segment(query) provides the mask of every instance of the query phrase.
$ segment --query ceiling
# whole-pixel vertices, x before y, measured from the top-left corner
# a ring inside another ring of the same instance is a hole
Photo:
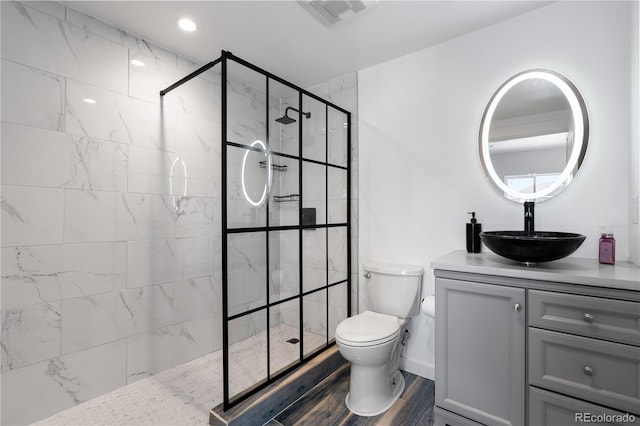
[[[323,25],[296,1],[236,1],[67,1],[67,5],[175,52],[204,64],[218,57],[221,50],[226,50],[302,87],[308,87],[422,49],[547,5],[553,2],[537,0],[492,1],[405,1],[395,0],[365,1],[366,9],[332,26]],[[176,22],[180,17],[189,17],[199,26],[195,33],[185,33],[177,27]]]

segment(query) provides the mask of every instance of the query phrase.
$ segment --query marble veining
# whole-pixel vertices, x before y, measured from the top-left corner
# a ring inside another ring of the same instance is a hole
[[[80,80],[121,93],[126,93],[127,76],[125,68],[112,66],[118,63],[126,63],[128,54],[125,47],[34,9],[30,8],[19,2],[2,2],[3,28],[2,47],[3,57],[38,69]],[[56,49],[48,48],[54,44]]]
[[[308,208],[316,208],[316,219],[317,223],[322,224],[326,223],[326,173],[326,167],[316,164],[308,162],[303,162],[302,170],[303,176],[303,207]]]
[[[79,404],[81,402],[77,396],[80,384],[77,378],[67,376],[66,372],[67,368],[64,362],[59,359],[53,359],[48,362],[48,367],[46,375],[53,381],[64,387],[65,391],[71,398],[75,404]]]
[[[59,339],[60,340],[61,311],[60,302],[51,302],[15,309],[3,310],[2,315],[2,329],[0,346],[2,350],[2,372],[18,368],[60,355]]]
[[[125,285],[125,260],[124,243],[71,244],[2,248],[2,309],[99,293],[114,290],[123,289]]]
[[[221,345],[220,339],[211,340],[215,332],[214,326],[218,326],[211,316],[198,316],[197,318],[188,320],[179,324],[172,325],[142,333],[127,338],[127,383],[132,383],[177,366],[189,360],[206,355],[215,350],[219,350]],[[163,356],[156,356],[159,354],[166,354]]]
[[[219,199],[215,198],[191,197],[180,197],[176,199],[176,238],[183,238],[205,236],[221,236],[221,227]]]
[[[204,425],[208,423],[209,411],[222,402],[222,354],[219,350],[152,376],[137,380],[123,387],[35,423],[37,425],[97,425],[101,424],[118,425],[144,424],[163,425]],[[266,356],[266,349],[259,343],[265,339],[265,332],[232,346],[232,362],[242,365],[253,364],[261,356]],[[292,362],[299,354],[299,344],[275,344],[271,360],[273,372],[277,371]],[[240,389],[244,389],[260,378],[263,372],[256,369],[246,374],[239,375],[233,385]],[[289,338],[296,334],[298,330],[285,326],[277,326],[271,330],[273,342],[279,342]],[[59,377],[67,377],[66,388],[73,394],[73,380],[77,380],[65,373],[63,369],[55,370],[62,364],[55,364],[53,371],[60,371]],[[305,339],[325,338],[305,333]]]
[[[176,115],[174,110],[164,110],[159,114],[157,105],[140,100],[74,80],[68,79],[67,84],[65,130],[69,133],[116,142],[175,152],[176,148]],[[96,103],[86,103],[86,98],[93,99]]]
[[[328,223],[347,223],[347,171],[345,170],[329,167],[327,179],[328,181],[327,187],[328,197],[327,201],[328,205]]]
[[[7,185],[2,185],[1,209],[2,243],[3,247],[25,244],[56,244],[62,242],[63,227],[62,222],[64,194],[62,190],[32,187],[22,187]]]
[[[1,248],[2,274],[2,424],[26,424],[199,357],[221,348],[221,294],[220,159],[220,73],[213,68],[161,100],[157,92],[200,65],[72,9],[74,5],[51,2],[1,2],[2,36],[2,196],[0,202],[2,234]],[[312,286],[326,284],[326,241],[331,245],[329,264],[334,271],[343,270],[339,257],[346,256],[341,239],[323,231],[306,234],[305,270],[298,270],[298,232],[270,233],[270,277],[266,277],[265,236],[236,240],[231,254],[233,309],[250,309],[266,302],[267,279],[270,301],[296,293],[302,276]],[[257,137],[264,139],[266,96],[259,84],[230,79],[229,135],[238,142],[249,143]],[[319,330],[320,342],[305,337],[305,353],[324,345],[328,325],[311,317],[314,312],[324,318],[325,291],[305,299],[307,331]],[[282,151],[297,155],[297,127],[276,125],[273,121],[289,103],[272,95],[268,101],[271,131],[278,133]],[[266,209],[247,210],[236,174],[228,205],[239,226],[266,224]],[[264,340],[264,311],[234,324],[237,341],[253,338]],[[307,153],[323,155],[324,112],[319,109],[308,127]],[[292,301],[271,312],[271,325],[299,325],[299,301]],[[284,193],[299,193],[297,160],[288,161],[289,171],[273,182]],[[297,224],[296,203],[270,208],[270,223]],[[338,133],[329,148],[329,161],[341,161],[339,115],[329,112],[330,130]],[[340,91],[352,91],[355,75],[325,85],[328,93],[337,98]],[[343,288],[329,290],[329,328],[343,307],[331,304]],[[328,204],[330,220],[345,212],[343,201]],[[324,185],[313,202],[325,222]],[[330,177],[330,189],[338,200],[343,180]],[[326,181],[321,166],[304,178]],[[237,156],[228,164],[238,166],[245,151],[237,149]],[[291,344],[278,341],[281,350],[292,350]],[[133,58],[145,62],[144,68],[130,63]],[[171,172],[173,162],[179,161],[182,167]],[[137,423],[128,416],[121,424]],[[257,380],[249,374],[247,385]],[[274,357],[272,367],[280,368]]]
[[[54,357],[50,359],[15,370],[3,372],[2,383],[3,397],[2,424],[22,424],[31,423],[64,409],[68,408],[125,385],[125,345],[123,340],[88,349],[78,353]],[[37,397],[38,403],[30,405],[28,410],[25,409],[25,401],[32,400]]]
[[[323,336],[327,336],[327,324],[326,320],[327,304],[327,290],[321,290],[303,297],[303,331]],[[314,340],[305,340],[303,342],[303,351],[305,355],[311,354],[318,349],[323,346],[325,342]]]
[[[326,245],[327,233],[326,229],[318,229],[314,230],[303,230],[303,268],[302,272],[303,280],[304,292],[319,288],[327,284],[327,272],[326,268],[327,256]]]
[[[145,194],[65,190],[64,231],[65,241],[76,242],[138,240],[169,238],[175,236],[175,208],[170,197]]]
[[[41,1],[28,2],[28,7],[42,12],[58,19],[63,20],[65,19],[66,12],[66,8],[60,4],[55,2]]]
[[[189,320],[205,317],[214,314],[220,315],[222,308],[221,298],[222,294],[221,281],[218,276],[205,276],[207,277],[194,278],[178,281],[174,283],[174,323],[180,323]]]
[[[126,189],[126,174],[128,158],[128,151],[126,146],[116,143],[112,143],[53,131],[3,123],[2,128],[3,147],[2,166],[2,179],[5,184],[12,184],[45,187],[116,191]]]
[[[347,279],[347,227],[336,227],[327,229],[328,247],[328,283],[331,284]]]
[[[229,140],[238,143],[249,144],[257,139],[266,140],[266,125],[265,121],[266,99],[265,87],[256,88],[234,76],[234,73],[239,73],[255,74],[254,72],[245,70],[244,66],[233,64],[230,68],[230,76],[227,81],[228,89],[227,113],[229,122],[228,137]]]
[[[126,146],[116,143],[104,142],[84,137],[72,140],[73,155],[71,167],[71,177],[61,186],[65,187],[92,190],[121,191],[126,188],[125,172],[128,164],[128,154]]]
[[[57,75],[2,59],[2,121],[33,126],[51,130],[62,131],[64,127],[64,97],[66,86],[66,79]],[[33,104],[37,102],[39,107],[33,109]]]
[[[329,335],[329,339],[335,339],[335,332],[336,328],[341,321],[347,318],[347,302],[348,290],[347,283],[343,283],[329,288],[329,295],[328,316],[329,322],[328,327]]]

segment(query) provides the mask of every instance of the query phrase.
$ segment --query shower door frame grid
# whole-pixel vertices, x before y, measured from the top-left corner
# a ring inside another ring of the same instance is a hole
[[[217,65],[221,63],[221,242],[223,341],[223,407],[225,411],[302,365],[335,344],[329,337],[329,289],[347,283],[347,317],[351,316],[352,299],[351,294],[352,281],[351,260],[351,135],[351,113],[344,109],[314,94],[223,50],[220,57],[196,70],[159,92],[161,99],[171,91]],[[298,176],[299,193],[298,208],[298,225],[269,226],[269,197],[266,201],[266,227],[227,228],[227,146],[265,153],[297,160],[299,165]],[[325,105],[325,161],[323,162],[303,157],[303,120],[299,122],[298,147],[298,156],[269,150],[269,83],[271,79],[298,92],[298,105],[301,112],[304,95]],[[266,150],[228,141],[227,134],[227,60],[233,61],[265,76],[266,98]],[[248,232],[265,232],[266,240],[266,304],[232,316],[228,316],[228,295],[227,240],[229,234],[239,234]],[[229,398],[229,322],[236,319],[262,310],[266,310],[267,362],[267,379],[235,397],[231,402]],[[269,231],[298,230],[299,251],[298,255],[299,277],[299,294],[269,303]],[[270,359],[269,308],[297,299],[299,300],[299,318],[300,348],[298,360],[292,365],[274,375],[270,375]],[[325,223],[321,225],[302,225],[303,185],[303,166],[305,162],[325,166]],[[303,230],[324,229],[327,279],[323,286],[306,292],[303,289]],[[303,308],[304,296],[326,290],[325,309],[325,319],[327,327],[325,335],[325,345],[304,357]],[[328,183],[329,175],[328,171],[330,167],[346,171],[347,175],[346,214],[347,223],[328,224]],[[346,166],[328,164],[329,135],[328,116],[329,107],[346,114],[347,141]],[[333,283],[329,283],[328,229],[334,227],[346,228],[347,278]]]
[[[222,51],[221,57],[205,66],[209,69],[221,61],[221,163],[222,257],[222,279],[223,361],[223,407],[225,411],[302,365],[335,344],[335,340],[329,340],[329,289],[347,283],[347,317],[351,317],[351,141],[351,113],[344,109],[326,100],[238,57],[227,51]],[[299,192],[298,225],[271,226],[269,222],[270,196],[266,200],[266,226],[256,227],[228,228],[227,215],[227,150],[228,146],[270,154],[275,156],[298,160],[298,178]],[[325,105],[325,162],[303,158],[303,120],[300,119],[298,131],[298,156],[270,150],[269,99],[269,85],[271,79],[298,92],[298,107],[301,112],[304,95]],[[266,150],[229,141],[227,133],[227,92],[228,70],[227,64],[229,59],[265,77],[266,99]],[[228,295],[228,234],[253,233],[264,232],[266,244],[266,304],[234,315],[229,316]],[[262,310],[266,313],[267,363],[267,373],[265,379],[230,399],[229,394],[229,322]],[[298,230],[298,245],[299,289],[298,294],[273,302],[269,298],[269,231]],[[299,300],[299,342],[300,348],[298,360],[292,365],[272,375],[270,369],[270,309],[293,300]],[[325,167],[325,224],[302,225],[302,210],[304,197],[303,184],[303,166],[305,162]],[[326,282],[318,288],[305,292],[303,288],[304,276],[303,230],[323,229],[325,233],[325,263]],[[326,331],[324,346],[314,350],[310,355],[304,357],[304,297],[320,291],[326,291],[325,310]],[[346,223],[329,224],[329,202],[328,191],[329,167],[347,171],[346,215]],[[346,114],[347,141],[346,166],[328,164],[329,136],[329,107]],[[329,236],[328,229],[333,228],[346,228],[346,279],[333,283],[329,282]]]

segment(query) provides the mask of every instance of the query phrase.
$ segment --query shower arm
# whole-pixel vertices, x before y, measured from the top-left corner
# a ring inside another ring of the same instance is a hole
[[[297,109],[293,107],[290,106],[285,109],[285,116],[288,116],[288,111],[291,110],[292,110],[299,113],[303,115],[308,119],[311,117],[311,113],[309,112],[302,112]]]

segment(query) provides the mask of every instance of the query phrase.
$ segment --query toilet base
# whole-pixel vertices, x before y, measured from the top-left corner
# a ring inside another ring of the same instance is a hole
[[[393,381],[391,385],[391,395],[388,401],[373,409],[369,411],[365,412],[358,410],[354,410],[351,406],[349,400],[349,392],[345,399],[346,406],[350,411],[359,416],[368,417],[375,416],[383,413],[389,409],[393,405],[400,395],[404,389],[405,385],[405,381],[403,376],[399,369],[397,370],[393,377]]]

